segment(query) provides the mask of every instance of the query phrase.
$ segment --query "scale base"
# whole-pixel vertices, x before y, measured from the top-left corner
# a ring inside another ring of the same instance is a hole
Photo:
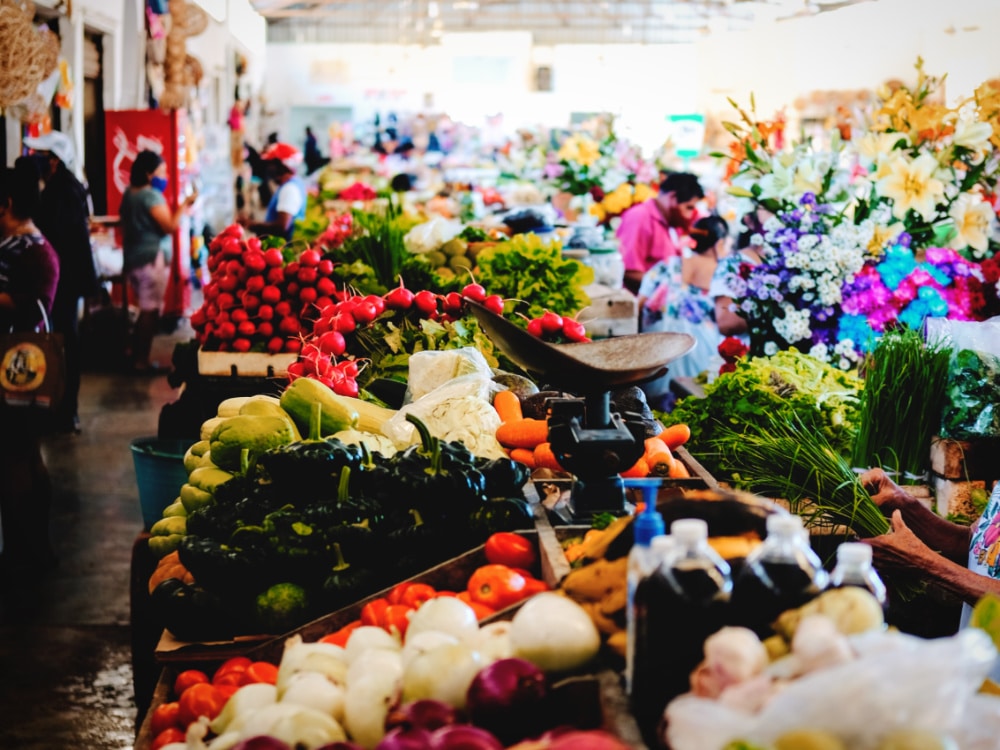
[[[627,512],[624,480],[618,475],[608,477],[585,480],[579,479],[574,483],[571,495],[571,502],[574,520],[589,521],[592,517],[601,513],[610,513],[614,515],[623,515]]]

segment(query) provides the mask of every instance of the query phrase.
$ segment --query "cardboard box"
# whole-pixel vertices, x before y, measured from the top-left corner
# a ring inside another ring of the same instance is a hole
[[[236,352],[212,352],[198,349],[198,373],[203,376],[244,377],[284,377],[287,373],[288,366],[297,360],[298,355],[294,353],[286,353],[272,354],[253,352],[242,353]]]

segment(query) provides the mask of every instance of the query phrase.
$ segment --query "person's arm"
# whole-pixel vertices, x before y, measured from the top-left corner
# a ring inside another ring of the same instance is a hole
[[[720,333],[724,336],[732,336],[742,334],[748,332],[748,323],[746,319],[739,315],[734,310],[734,300],[730,297],[720,296],[715,298],[715,317]]]
[[[149,213],[164,234],[171,234],[179,228],[180,220],[185,210],[194,203],[196,197],[196,193],[191,193],[182,201],[178,204],[176,209],[172,212],[166,202],[159,203],[149,207]]]
[[[920,573],[921,578],[960,598],[970,604],[975,604],[986,592],[1000,596],[1000,580],[970,571],[966,566],[942,555],[920,540],[911,528],[906,525],[900,510],[894,510],[891,519],[892,529],[890,533],[864,541],[873,546],[873,563],[877,569]]]
[[[859,480],[871,495],[873,501],[888,515],[899,511],[906,526],[921,542],[950,560],[964,565],[968,558],[971,531],[970,527],[949,522],[939,516],[893,482],[882,469],[872,469],[860,475]]]

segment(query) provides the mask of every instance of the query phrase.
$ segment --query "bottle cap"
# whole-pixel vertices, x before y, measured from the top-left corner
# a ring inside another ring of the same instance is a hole
[[[634,543],[640,545],[649,546],[656,536],[664,535],[665,529],[665,524],[662,516],[655,508],[655,502],[647,505],[643,512],[637,515],[634,520]]]
[[[662,534],[653,538],[650,544],[650,549],[657,555],[662,555],[672,550],[676,545],[676,541],[671,535]]]
[[[840,544],[837,549],[836,557],[838,562],[853,563],[871,563],[873,552],[872,547],[867,544],[859,542],[846,542]]]
[[[803,522],[801,517],[795,514],[777,513],[773,513],[766,518],[766,528],[768,536],[775,534],[786,535],[786,536],[800,533],[803,528]]]
[[[687,546],[704,541],[708,538],[708,527],[707,522],[701,519],[687,518],[689,519],[679,519],[673,522],[670,527],[670,535],[676,539],[678,543]]]

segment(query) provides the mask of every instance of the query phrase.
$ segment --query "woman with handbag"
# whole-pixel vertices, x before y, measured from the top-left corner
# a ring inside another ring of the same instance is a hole
[[[0,168],[0,332],[35,330],[42,320],[42,307],[47,315],[51,310],[57,287],[59,272],[58,255],[30,218],[36,211],[39,198],[37,170],[29,158],[21,157],[15,163],[15,168]],[[3,548],[0,563],[4,569],[16,569],[20,572],[43,572],[57,564],[49,539],[49,515],[51,500],[51,483],[41,452],[39,421],[31,408],[4,403],[0,407],[0,514],[3,537]]]

